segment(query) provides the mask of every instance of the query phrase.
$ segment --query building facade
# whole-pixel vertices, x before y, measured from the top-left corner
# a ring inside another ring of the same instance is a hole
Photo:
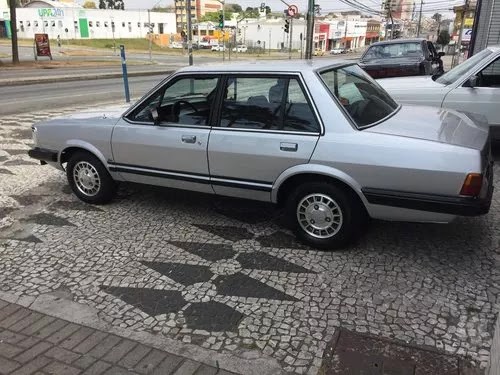
[[[193,24],[207,13],[222,11],[224,1],[212,0],[191,0],[191,19]],[[186,0],[175,0],[175,6],[176,28],[178,33],[182,32],[187,30],[187,4]]]
[[[73,4],[66,4],[53,1],[49,2],[38,1],[30,4],[26,8],[16,8],[18,37],[32,39],[36,33],[47,33],[52,40],[58,37],[62,39],[80,39],[91,38],[100,39],[123,38],[144,38],[151,32],[155,34],[172,34],[176,33],[175,14],[171,13],[150,12],[143,10],[84,9]],[[8,8],[0,9],[0,24],[10,21],[10,13]]]
[[[500,45],[500,0],[481,0],[481,7],[478,11],[477,24],[474,29],[473,53],[477,53],[489,45]]]

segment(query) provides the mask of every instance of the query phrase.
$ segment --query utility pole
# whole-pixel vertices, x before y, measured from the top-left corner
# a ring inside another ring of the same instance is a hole
[[[306,43],[305,59],[312,59],[313,44],[314,36],[314,25],[315,7],[314,0],[308,0],[307,22]]]
[[[14,0],[9,0],[10,18],[11,37],[12,49],[12,63],[16,65],[19,64],[18,42],[17,37],[17,28],[16,5],[16,1]]]
[[[152,30],[150,16],[150,11],[148,8],[148,18],[149,36],[149,60],[152,61]]]
[[[460,63],[459,59],[460,59],[461,46],[462,42],[462,37],[464,26],[465,15],[468,10],[469,6],[469,0],[465,0],[465,2],[461,16],[460,30],[459,32],[457,46],[458,44],[458,56],[455,52],[453,59],[452,60],[452,68]]]
[[[421,0],[420,3],[419,17],[417,29],[417,38],[419,37],[421,29],[421,24],[422,12],[423,0]]]
[[[188,57],[189,65],[193,65],[193,60],[192,39],[192,29],[191,8],[191,0],[187,0],[186,3],[187,26],[187,33],[188,53]]]
[[[291,59],[292,49],[292,44],[293,26],[293,17],[290,17],[290,24],[289,41],[289,59]]]

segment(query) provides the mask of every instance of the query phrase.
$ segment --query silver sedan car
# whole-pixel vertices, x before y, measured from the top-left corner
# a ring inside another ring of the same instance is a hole
[[[492,197],[492,161],[487,123],[480,117],[438,108],[399,105],[370,77],[356,63],[323,61],[293,61],[186,67],[169,76],[130,108],[97,108],[89,112],[49,120],[32,127],[35,146],[28,155],[63,170],[75,195],[85,202],[99,204],[109,202],[114,196],[118,182],[124,181],[163,186],[220,195],[272,202],[285,208],[291,225],[300,239],[317,248],[330,249],[344,246],[359,236],[368,218],[422,222],[449,222],[458,215],[482,215],[488,212]]]

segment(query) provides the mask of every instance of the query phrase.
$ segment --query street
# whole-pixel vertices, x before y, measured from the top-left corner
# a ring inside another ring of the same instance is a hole
[[[63,173],[48,166],[41,166],[26,155],[31,141],[31,123],[91,106],[92,101],[111,101],[122,96],[121,79],[3,88],[0,136],[0,238],[0,299],[4,295],[20,297],[30,301],[40,298],[56,298],[94,311],[96,322],[126,335],[160,340],[163,349],[179,353],[192,353],[192,359],[240,373],[256,373],[234,361],[240,358],[266,361],[266,374],[280,368],[286,372],[315,374],[322,366],[324,355],[340,326],[344,336],[370,334],[397,344],[412,345],[410,358],[429,358],[428,350],[440,350],[440,359],[457,371],[465,359],[484,368],[488,361],[496,315],[495,302],[499,297],[500,270],[497,263],[499,238],[500,192],[496,190],[490,213],[483,217],[459,219],[449,225],[373,222],[369,232],[348,249],[334,252],[317,251],[298,244],[283,222],[281,212],[269,205],[158,188],[123,185],[116,200],[110,205],[96,206],[84,204],[71,194]],[[162,78],[155,76],[130,81],[133,95],[139,95]],[[495,168],[496,185],[500,184],[498,164]],[[94,353],[95,360],[106,353]],[[61,314],[53,307],[51,314]]]
[[[16,113],[25,113],[35,111],[46,111],[75,105],[80,106],[92,103],[107,103],[113,101],[125,100],[124,88],[122,79],[118,78],[117,79],[91,80],[87,81],[67,82],[6,87],[0,87],[0,115]],[[136,99],[140,97],[166,77],[166,74],[143,77],[131,77],[129,80],[131,98]]]

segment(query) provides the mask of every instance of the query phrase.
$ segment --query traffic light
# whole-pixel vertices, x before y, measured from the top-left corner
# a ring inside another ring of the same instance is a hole
[[[289,33],[290,22],[287,18],[285,21],[284,29],[285,33]]]
[[[223,29],[224,27],[224,16],[222,12],[219,16],[219,28]]]

